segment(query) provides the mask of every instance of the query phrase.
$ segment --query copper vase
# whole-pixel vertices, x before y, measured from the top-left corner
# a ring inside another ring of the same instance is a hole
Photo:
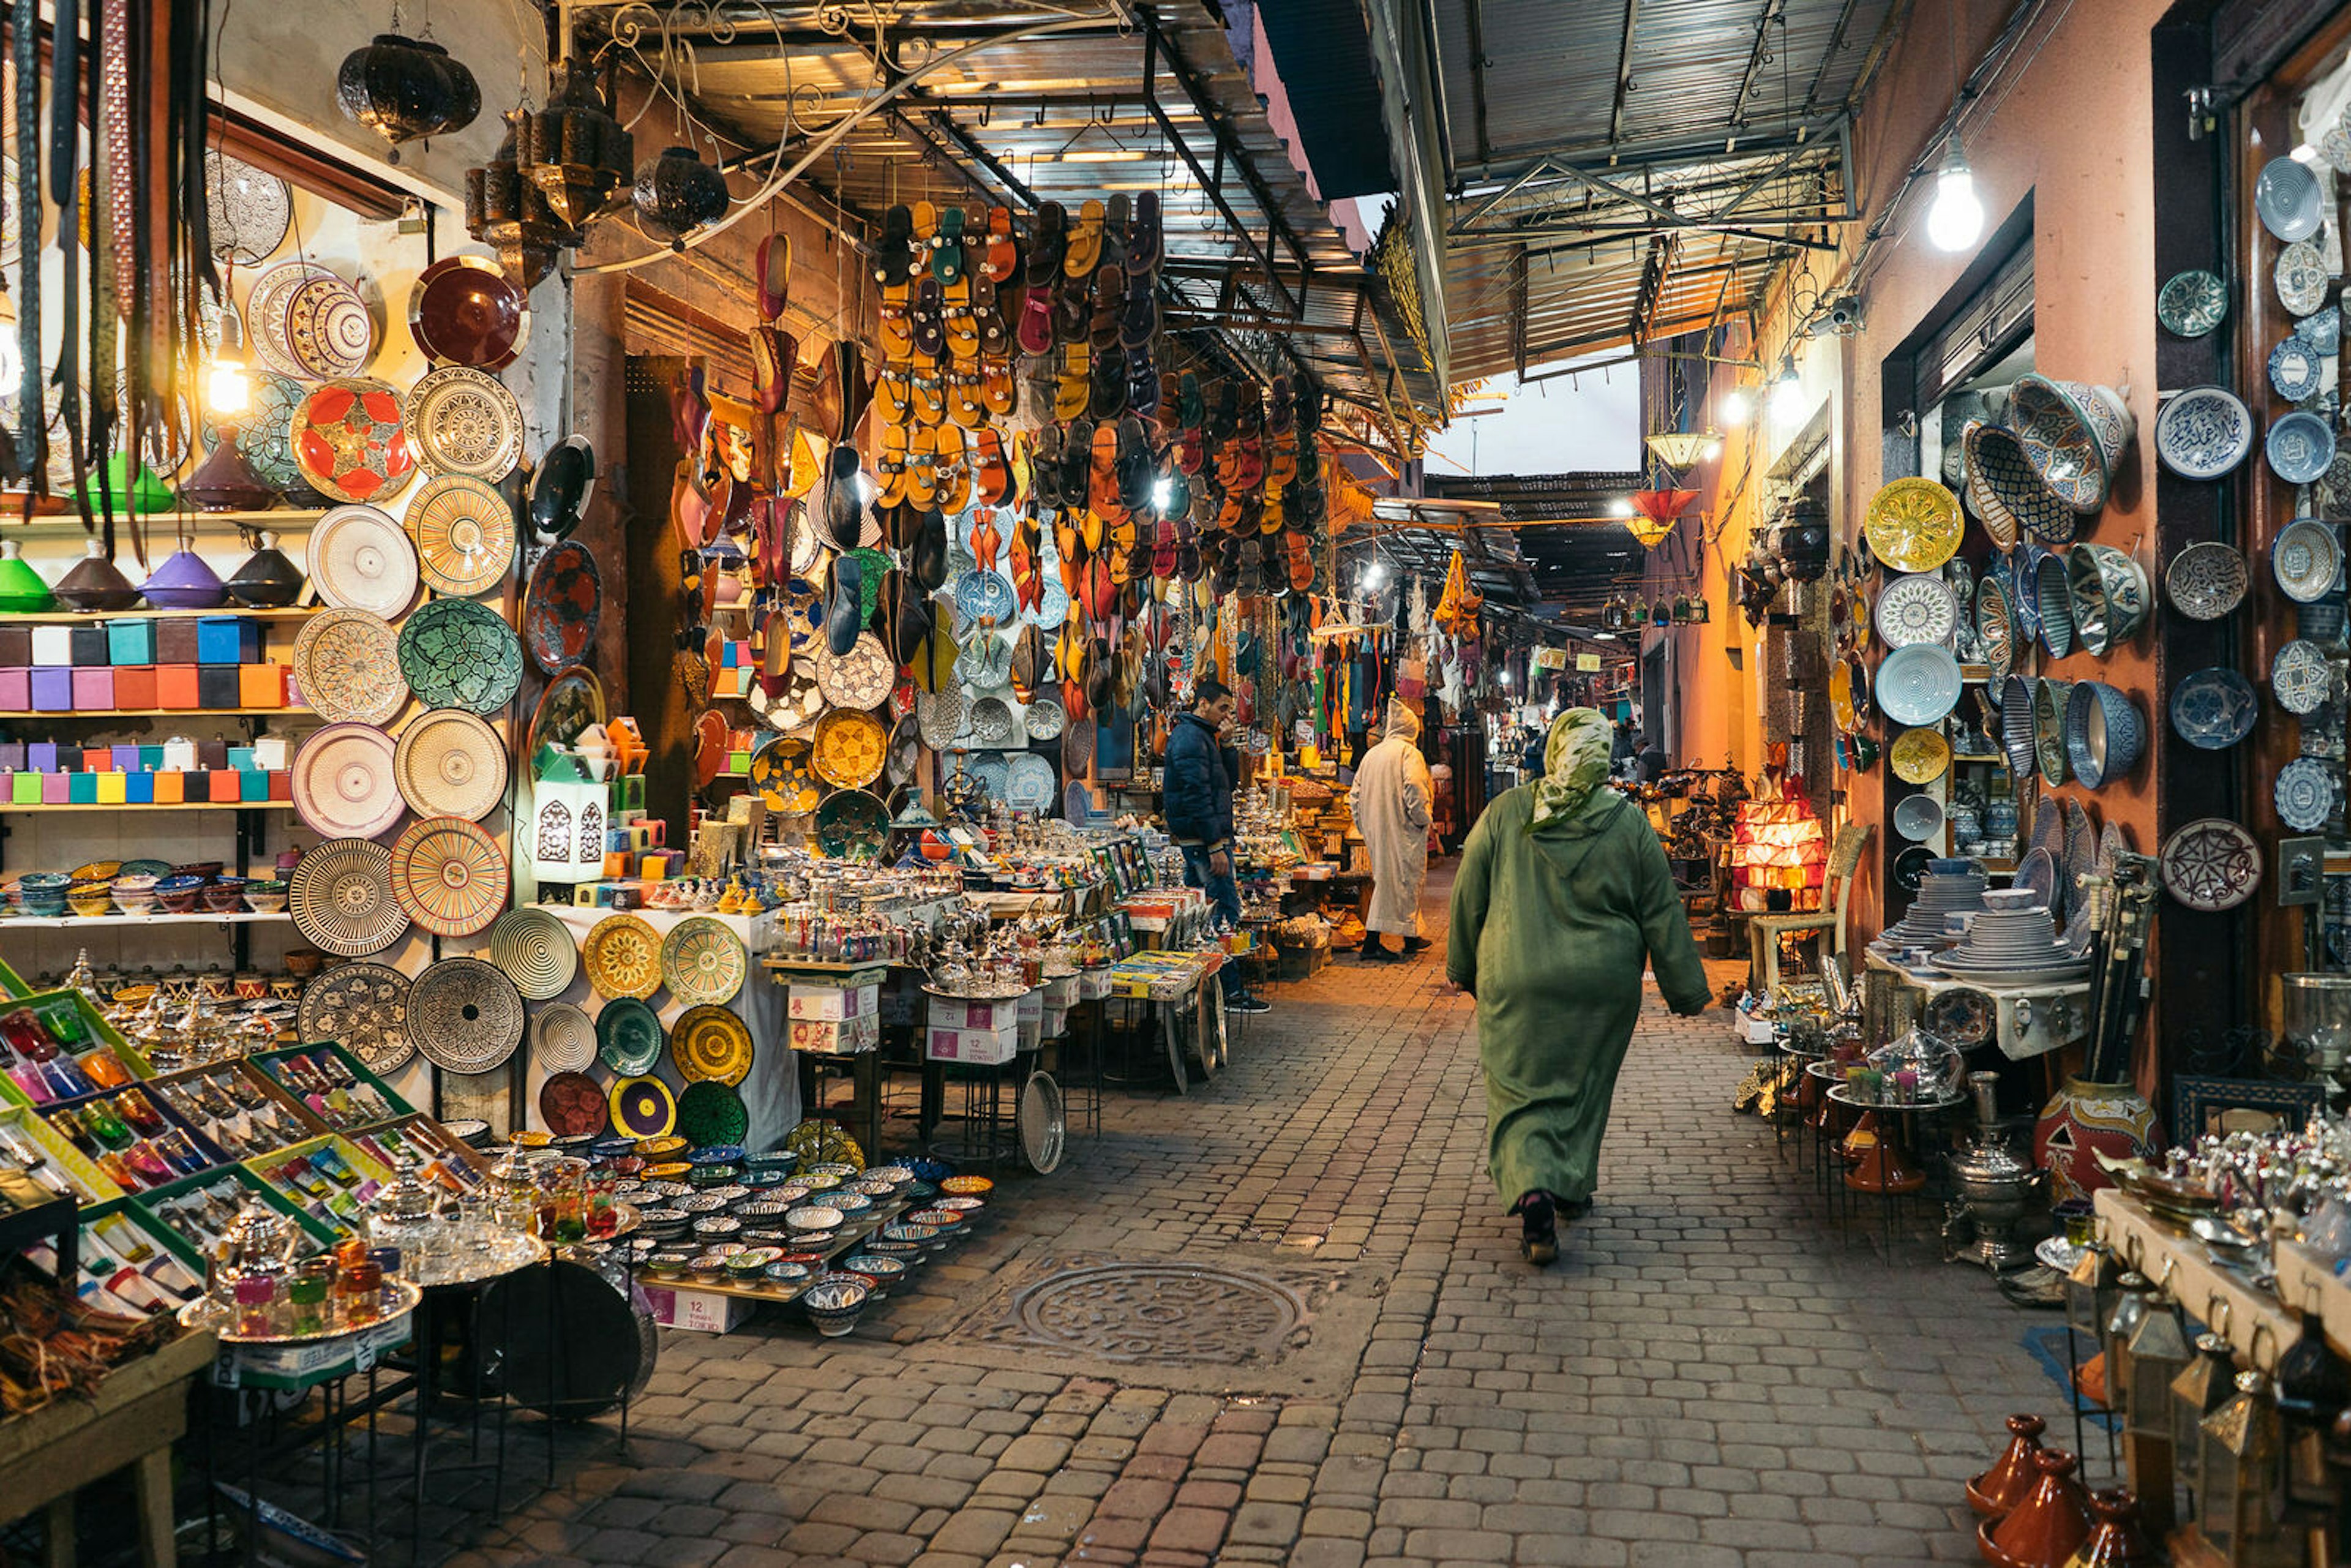
[[[1970,1507],[1979,1514],[1999,1520],[2013,1510],[2028,1493],[2037,1475],[2033,1458],[2042,1451],[2040,1438],[2046,1427],[2043,1418],[2027,1413],[2008,1416],[2006,1425],[2012,1437],[1992,1467],[1966,1483],[1966,1494]]]
[[[2090,1535],[2092,1521],[2085,1491],[2074,1476],[2076,1458],[2066,1450],[2043,1448],[2032,1458],[2036,1477],[2030,1491],[2004,1519],[1981,1522],[1978,1530],[1979,1549],[1985,1561],[1995,1568],[2062,1568]]]
[[[2141,1528],[2138,1500],[2135,1493],[2127,1488],[2101,1489],[2089,1496],[2089,1507],[2096,1521],[2092,1532],[2066,1563],[2065,1568],[2149,1568],[2158,1561],[2158,1553]]]

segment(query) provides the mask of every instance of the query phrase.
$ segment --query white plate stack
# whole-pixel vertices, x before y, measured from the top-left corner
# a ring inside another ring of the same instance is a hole
[[[1930,862],[1917,895],[1901,921],[1885,929],[1872,946],[1881,952],[1893,953],[1914,947],[1941,948],[1954,940],[1948,931],[1946,916],[1954,914],[1972,914],[1984,908],[1988,879],[1978,862],[1970,859],[1939,859]]]
[[[1952,977],[1996,984],[2029,984],[2060,982],[2084,977],[2089,968],[2086,957],[2076,957],[2058,937],[2050,912],[2030,889],[2006,889],[1984,894],[1982,911],[1971,918],[1965,939],[1935,960],[1935,967]]]

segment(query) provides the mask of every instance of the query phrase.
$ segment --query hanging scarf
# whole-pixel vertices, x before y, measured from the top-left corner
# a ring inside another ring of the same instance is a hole
[[[1608,776],[1613,729],[1607,718],[1595,708],[1571,708],[1561,713],[1551,727],[1546,747],[1544,777],[1534,785],[1536,796],[1528,831],[1537,832],[1551,823],[1565,821],[1583,812],[1598,796],[1600,788]]]

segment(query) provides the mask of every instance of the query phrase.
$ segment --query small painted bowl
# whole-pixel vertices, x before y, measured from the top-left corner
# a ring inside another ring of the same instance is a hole
[[[688,1271],[695,1277],[707,1281],[719,1281],[726,1277],[729,1254],[712,1250],[695,1255],[688,1263]]]
[[[193,912],[202,895],[205,879],[191,874],[175,874],[158,880],[154,890],[157,902],[165,913],[183,914]]]
[[[781,1258],[781,1249],[773,1247],[750,1247],[729,1257],[726,1266],[729,1275],[738,1280],[748,1280],[760,1275],[765,1269]]]
[[[657,1279],[674,1279],[684,1277],[695,1260],[695,1254],[672,1250],[653,1251],[647,1258],[644,1265],[647,1274]]]
[[[901,1283],[909,1270],[909,1266],[902,1260],[884,1255],[864,1252],[850,1256],[840,1264],[842,1270],[866,1281],[871,1288],[872,1299],[884,1299],[893,1287]]]
[[[204,904],[211,913],[240,913],[244,909],[243,895],[247,883],[245,878],[223,876],[206,884],[202,891]]]
[[[248,881],[243,892],[247,907],[256,913],[274,914],[284,912],[287,904],[289,886],[285,881],[274,880]]]
[[[841,1209],[826,1205],[807,1205],[789,1212],[786,1217],[786,1227],[797,1234],[838,1229],[843,1217]]]
[[[812,1176],[828,1176],[844,1181],[862,1174],[857,1166],[849,1164],[834,1162],[820,1164],[810,1166],[806,1174]]]
[[[2065,573],[2072,602],[2072,618],[2076,640],[2085,650],[2100,657],[2132,637],[2147,619],[2149,592],[2147,576],[2132,556],[2112,546],[2085,542],[2075,545],[2065,558]]]
[[[826,1206],[837,1211],[845,1218],[852,1218],[869,1212],[873,1205],[873,1199],[844,1187],[829,1194]]]
[[[938,1184],[940,1192],[957,1197],[985,1197],[994,1190],[995,1183],[988,1177],[976,1175],[950,1176]]]
[[[877,1238],[868,1240],[863,1249],[864,1254],[874,1257],[893,1259],[906,1264],[911,1268],[924,1261],[926,1249],[918,1242],[884,1240]]]
[[[929,1247],[938,1239],[941,1233],[938,1228],[930,1225],[911,1223],[902,1221],[883,1226],[879,1233],[883,1239],[890,1242]]]
[[[2092,790],[2129,773],[2144,749],[2147,727],[2132,698],[2123,690],[2106,683],[2085,680],[2075,683],[2068,695],[2065,720],[2065,745],[2074,777]]]
[[[810,1284],[799,1298],[800,1304],[820,1333],[826,1337],[841,1337],[852,1333],[872,1291],[871,1285],[862,1279],[842,1274],[827,1274]]]

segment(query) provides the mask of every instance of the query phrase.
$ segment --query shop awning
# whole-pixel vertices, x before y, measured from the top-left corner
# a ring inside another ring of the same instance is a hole
[[[1849,217],[1845,119],[1907,8],[1894,0],[1603,0],[1567,5],[1538,0],[1430,0],[1435,23],[1426,51],[1447,194],[1442,271],[1451,380],[1459,382],[1690,331],[1744,304],[1790,253],[1828,244],[1830,225]],[[1415,240],[1432,243],[1434,224]]]
[[[610,36],[693,103],[697,116],[745,151],[734,161],[751,174],[853,116],[858,121],[794,192],[862,237],[892,204],[1006,204],[1026,214],[1042,204],[1157,192],[1165,219],[1162,298],[1167,322],[1206,359],[1244,360],[1259,375],[1309,371],[1334,399],[1341,419],[1384,450],[1410,439],[1442,402],[1380,282],[1359,260],[1290,158],[1212,8],[1170,0],[1128,7],[1034,7],[938,0],[882,15],[822,8],[762,14],[726,7],[664,12],[660,29],[632,23],[642,6],[600,12]]]

